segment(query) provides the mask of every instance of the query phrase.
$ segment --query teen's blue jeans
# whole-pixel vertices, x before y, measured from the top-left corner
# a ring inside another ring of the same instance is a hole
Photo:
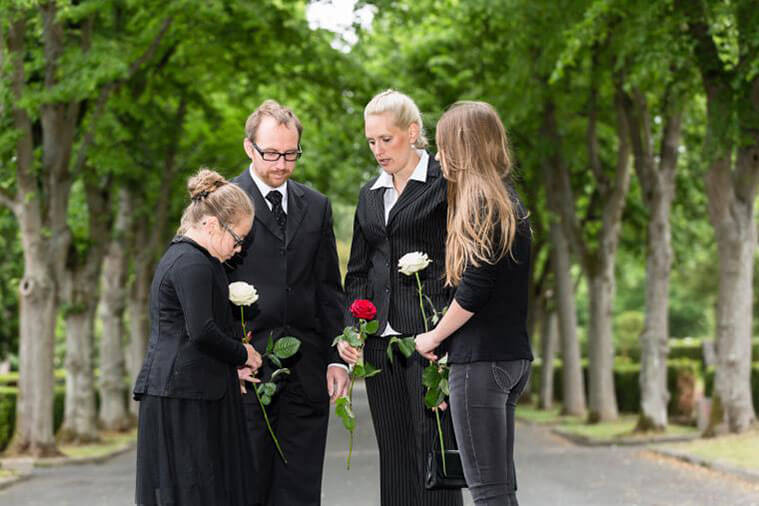
[[[516,495],[517,487],[514,460],[514,416],[516,403],[528,383],[531,361],[525,360],[478,362],[463,364],[452,364],[450,372],[450,405],[453,423],[467,484],[476,506],[518,506]]]

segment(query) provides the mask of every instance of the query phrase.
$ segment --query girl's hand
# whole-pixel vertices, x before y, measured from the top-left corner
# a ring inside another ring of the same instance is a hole
[[[260,379],[254,377],[255,373],[249,366],[238,367],[237,372],[240,384],[241,394],[247,393],[245,382],[248,381],[254,383],[260,383]]]

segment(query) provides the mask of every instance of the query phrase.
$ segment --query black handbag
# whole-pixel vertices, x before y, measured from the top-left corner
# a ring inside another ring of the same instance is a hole
[[[457,449],[446,449],[444,454],[441,454],[437,438],[437,432],[433,437],[433,447],[427,455],[425,470],[425,486],[427,490],[454,489],[466,488],[467,484],[464,477],[463,468],[459,452]],[[443,472],[443,458],[445,458],[445,465],[446,473]]]

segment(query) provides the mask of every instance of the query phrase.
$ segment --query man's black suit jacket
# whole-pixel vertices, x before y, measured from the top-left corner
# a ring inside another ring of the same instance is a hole
[[[254,203],[255,219],[242,253],[240,263],[229,273],[230,281],[245,281],[255,286],[260,298],[246,312],[246,326],[253,331],[253,344],[257,350],[263,351],[270,333],[275,340],[282,336],[294,336],[301,340],[301,348],[290,366],[311,402],[325,402],[328,397],[325,374],[328,362],[342,362],[331,344],[334,337],[342,332],[344,302],[330,204],[325,196],[297,182],[289,180],[286,237],[282,232],[247,168],[234,182],[246,191]],[[255,396],[246,395],[245,399],[255,401]]]

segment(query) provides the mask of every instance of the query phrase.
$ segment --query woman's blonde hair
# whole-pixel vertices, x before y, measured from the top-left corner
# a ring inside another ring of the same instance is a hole
[[[365,121],[369,115],[374,115],[388,112],[392,114],[394,121],[394,125],[400,129],[407,130],[411,124],[416,123],[419,128],[419,133],[413,145],[418,149],[423,149],[428,146],[428,142],[422,120],[422,116],[418,107],[411,98],[400,92],[390,89],[388,89],[374,96],[365,107],[364,112]]]
[[[229,182],[215,171],[205,168],[201,168],[198,173],[188,179],[187,188],[191,198],[191,203],[184,209],[177,235],[183,235],[188,229],[197,224],[206,216],[214,216],[222,223],[232,226],[244,219],[253,219],[254,209],[251,201],[247,194],[238,186]]]
[[[446,285],[457,286],[467,265],[479,266],[484,262],[494,264],[510,252],[518,220],[515,205],[506,187],[511,171],[511,162],[506,131],[494,108],[487,103],[462,101],[455,104],[440,118],[436,130],[436,141],[443,173],[448,182],[448,214],[446,252]]]

